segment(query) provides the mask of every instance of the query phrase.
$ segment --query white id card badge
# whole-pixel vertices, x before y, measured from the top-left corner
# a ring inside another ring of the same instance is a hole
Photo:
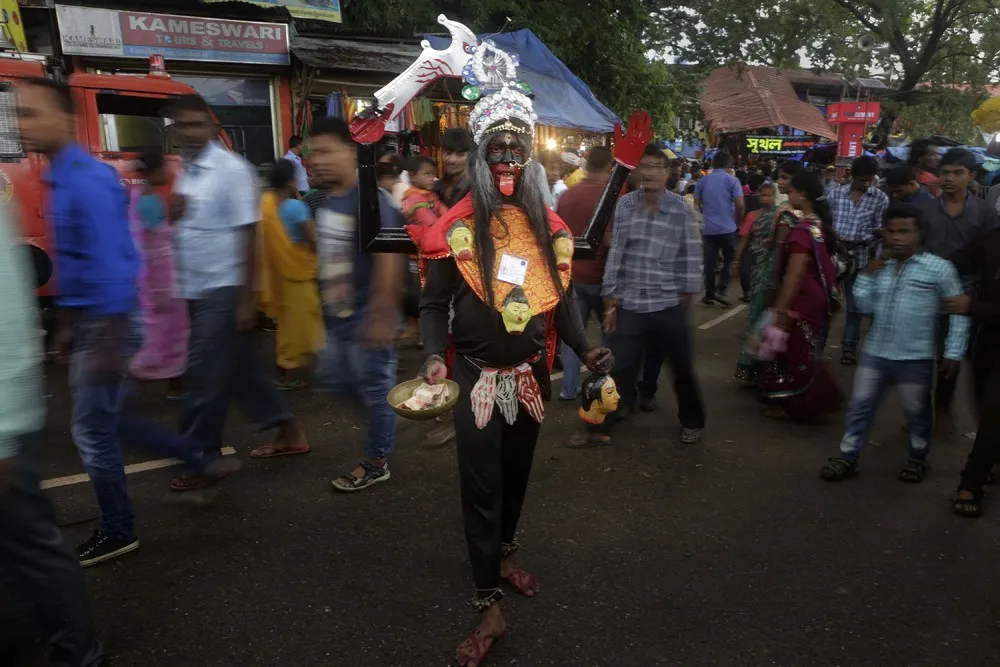
[[[527,260],[511,255],[503,253],[497,275],[498,280],[519,286],[523,286],[525,281],[528,264]]]

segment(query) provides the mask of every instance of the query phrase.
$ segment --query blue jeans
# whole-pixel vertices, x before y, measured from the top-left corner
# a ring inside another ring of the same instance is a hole
[[[241,287],[225,287],[209,291],[202,298],[188,301],[190,333],[187,369],[183,379],[185,392],[180,428],[183,439],[191,449],[217,454],[222,447],[224,426],[230,402],[234,397],[245,419],[263,431],[293,420],[277,389],[269,366],[261,356],[263,341],[260,331],[237,332],[236,311]]]
[[[932,360],[917,360],[895,361],[864,354],[856,371],[852,397],[847,411],[845,433],[840,445],[841,456],[848,461],[856,461],[867,439],[868,433],[875,420],[879,407],[887,389],[895,385],[899,394],[907,423],[909,440],[909,457],[923,460],[928,452],[933,424],[932,393],[936,362]]]
[[[109,317],[89,317],[84,315],[77,320],[73,328],[69,381],[72,399],[72,435],[85,469],[91,480],[101,513],[99,531],[114,539],[129,540],[135,538],[134,513],[128,494],[122,451],[123,446],[133,446],[161,456],[182,459],[192,474],[202,473],[209,460],[198,449],[189,446],[174,432],[160,425],[132,415],[123,407],[134,386],[127,373],[129,360],[141,346],[140,328],[135,317],[128,315]]]
[[[565,342],[560,345],[560,354],[564,373],[559,396],[564,400],[573,400],[578,396],[580,391],[581,361],[574,352]],[[603,307],[601,295],[601,285],[588,285],[574,283],[572,287],[574,300],[579,310],[581,319],[586,329],[591,313],[595,315],[601,324],[603,316]],[[609,343],[609,336],[602,334],[602,343],[606,348]]]
[[[860,342],[863,314],[857,310],[856,304],[853,293],[853,286],[860,271],[853,271],[844,277],[844,290],[846,301],[845,323],[841,345],[843,350],[852,351],[856,350]]]
[[[369,413],[369,426],[364,450],[365,458],[378,459],[391,456],[394,450],[396,415],[388,403],[386,394],[395,386],[397,377],[398,352],[395,348],[379,349],[366,347],[358,341],[357,326],[353,323],[347,323],[327,318],[327,345],[319,358],[319,382],[321,390],[337,395],[347,395],[359,398]]]
[[[134,538],[134,513],[128,494],[121,446],[118,436],[121,410],[127,390],[127,369],[129,361],[141,344],[140,330],[133,317],[126,315],[99,317],[80,315],[73,325],[69,372],[69,385],[72,402],[71,433],[86,471],[90,478],[101,512],[99,531],[114,539],[129,540]]]
[[[717,294],[724,295],[726,291],[730,277],[731,266],[734,259],[738,239],[738,235],[735,231],[731,233],[715,235],[703,235],[704,263],[704,272],[706,297],[713,298]],[[717,260],[720,249],[723,255],[723,266],[716,290],[716,276]]]

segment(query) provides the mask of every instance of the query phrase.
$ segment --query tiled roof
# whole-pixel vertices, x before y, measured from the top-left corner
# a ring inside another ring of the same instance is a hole
[[[828,125],[817,107],[799,100],[790,82],[779,69],[768,67],[751,67],[733,68],[724,67],[714,70],[705,84],[699,101],[709,127],[719,133],[757,130],[782,125],[801,130],[807,133],[833,140],[837,138],[836,132]]]

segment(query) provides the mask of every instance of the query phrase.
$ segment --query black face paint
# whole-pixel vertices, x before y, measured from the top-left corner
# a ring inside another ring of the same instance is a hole
[[[512,132],[503,132],[492,139],[487,148],[487,163],[491,165],[502,164],[508,164],[523,167],[528,163],[528,152],[525,148],[520,135]]]

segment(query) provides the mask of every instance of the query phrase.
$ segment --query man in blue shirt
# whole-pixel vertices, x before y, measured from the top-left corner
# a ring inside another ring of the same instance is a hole
[[[894,168],[886,174],[886,185],[891,201],[916,206],[920,208],[933,202],[934,198],[917,180],[912,168],[905,164]]]
[[[821,471],[822,478],[837,482],[856,474],[859,456],[887,389],[896,386],[907,419],[909,443],[909,457],[898,478],[905,482],[921,482],[929,468],[926,460],[929,449],[934,417],[932,394],[935,376],[936,349],[935,338],[941,300],[963,295],[962,286],[955,267],[947,260],[922,250],[926,224],[920,210],[904,204],[895,204],[888,210],[884,248],[879,258],[871,261],[854,282],[854,298],[859,311],[872,315],[873,321],[855,379],[839,456],[830,459]],[[951,315],[941,372],[944,377],[956,376],[968,341],[969,320],[963,315]]]
[[[396,343],[402,324],[402,297],[406,272],[406,257],[390,254],[370,254],[359,251],[357,149],[346,121],[330,117],[315,122],[310,134],[311,164],[316,180],[328,185],[328,197],[316,214],[318,277],[327,329],[328,346],[320,361],[320,373],[325,390],[359,397],[369,412],[369,424],[363,459],[354,470],[332,481],[333,489],[343,492],[356,492],[390,479],[389,458],[394,451],[395,414],[386,400],[387,393],[395,385],[398,354]],[[383,227],[398,228],[406,224],[385,193],[379,192],[379,204]]]
[[[704,218],[703,237],[705,296],[702,301],[707,305],[713,305],[717,302],[725,306],[732,305],[725,297],[737,243],[737,231],[745,212],[742,187],[737,178],[726,171],[733,161],[728,153],[720,151],[712,161],[713,171],[698,182],[695,191],[695,200]],[[723,265],[718,285],[715,278],[718,254],[721,249],[723,257]]]
[[[289,138],[289,149],[283,157],[294,165],[294,177],[297,191],[303,195],[309,191],[309,178],[308,173],[303,163],[302,158],[304,147],[301,136],[296,135]]]
[[[138,306],[136,281],[140,260],[130,232],[127,194],[113,168],[97,160],[74,141],[76,120],[69,87],[48,79],[30,79],[19,90],[20,129],[26,150],[43,154],[49,159],[49,217],[54,234],[58,290],[56,301],[62,321],[56,335],[58,349],[70,356],[69,380],[73,406],[71,431],[101,508],[100,528],[78,549],[82,564],[89,565],[135,550],[139,544],[134,532],[134,515],[127,491],[118,430],[129,360],[139,347],[140,337],[133,317]]]

